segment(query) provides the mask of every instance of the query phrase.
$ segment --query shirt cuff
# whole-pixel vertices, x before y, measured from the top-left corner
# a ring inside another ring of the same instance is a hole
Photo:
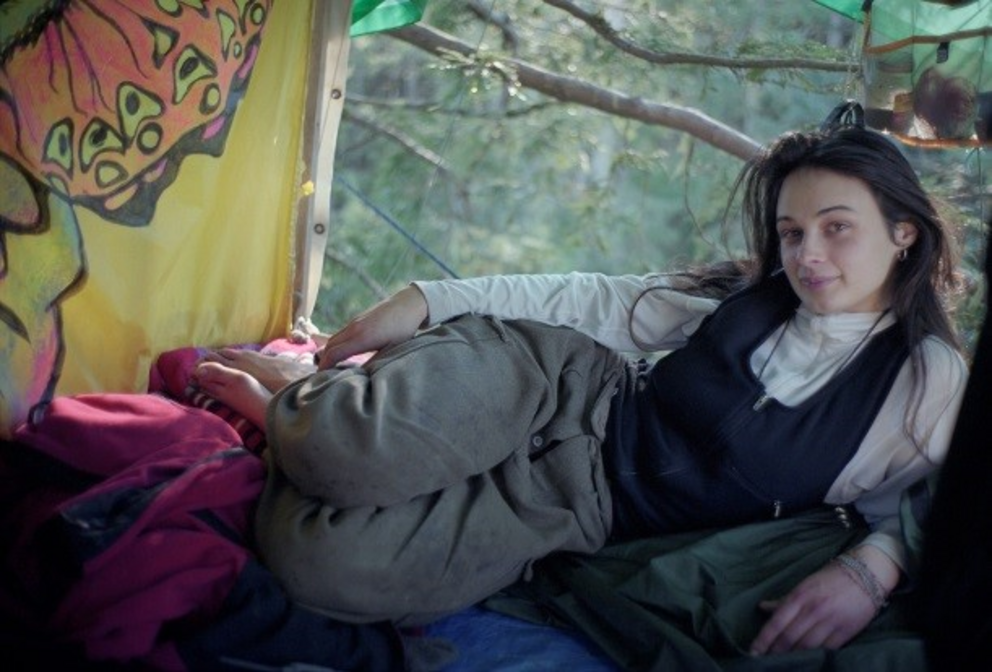
[[[410,283],[420,291],[426,301],[428,312],[424,327],[436,325],[456,316],[451,310],[450,301],[446,300],[447,294],[445,290],[444,281],[415,281]]]
[[[904,546],[901,540],[894,536],[885,532],[877,531],[871,533],[858,545],[869,545],[874,547],[883,553],[893,561],[899,568],[902,573],[906,574],[906,555]]]

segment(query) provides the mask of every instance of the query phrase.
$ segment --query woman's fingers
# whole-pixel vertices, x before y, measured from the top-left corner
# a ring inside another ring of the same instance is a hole
[[[428,308],[426,301],[421,292],[415,286],[409,286],[351,320],[346,326],[329,338],[320,355],[318,368],[323,369],[331,367],[348,358],[358,354],[382,349],[387,346],[406,341],[413,336],[426,320]]]
[[[751,653],[757,655],[820,647],[838,648],[862,631],[874,617],[876,609],[861,587],[836,565],[831,563],[803,580],[781,600],[763,601],[759,606],[772,614],[751,644]]]

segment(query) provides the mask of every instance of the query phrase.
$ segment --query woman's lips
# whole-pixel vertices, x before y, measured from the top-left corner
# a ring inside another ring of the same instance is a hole
[[[833,277],[822,277],[819,276],[815,277],[800,278],[800,283],[805,287],[813,291],[821,290],[822,289],[831,283],[837,278]]]

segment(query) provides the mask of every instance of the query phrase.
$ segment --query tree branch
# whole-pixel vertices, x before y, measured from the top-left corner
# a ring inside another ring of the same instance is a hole
[[[622,37],[606,20],[602,15],[586,12],[568,0],[543,0],[546,4],[565,11],[589,26],[596,33],[619,49],[649,63],[660,65],[700,65],[727,68],[735,70],[762,69],[796,69],[817,70],[833,72],[849,72],[858,69],[858,65],[853,63],[805,59],[739,58],[719,57],[700,54],[682,53],[666,53],[653,51],[640,46]]]
[[[346,270],[358,278],[373,293],[377,300],[383,300],[391,294],[383,287],[367,272],[363,266],[353,262],[344,255],[332,248],[332,246],[328,246],[325,251],[325,257],[331,261],[341,266]]]
[[[492,8],[492,3],[485,3],[478,0],[470,0],[468,4],[469,10],[475,14],[481,19],[495,26],[500,32],[503,38],[503,42],[508,51],[514,54],[518,53],[519,39],[507,14],[503,12],[495,12]]]
[[[447,179],[454,189],[462,205],[466,212],[471,212],[471,206],[468,188],[460,177],[449,169],[447,162],[440,156],[415,140],[395,129],[355,114],[345,107],[342,114],[342,119],[361,126],[398,144],[406,151],[433,167],[441,177]]]
[[[561,104],[561,102],[548,100],[503,111],[498,114],[494,113],[478,112],[472,110],[448,108],[437,102],[424,100],[373,98],[349,92],[348,97],[349,103],[374,107],[418,111],[427,111],[438,114],[444,114],[457,117],[484,119],[499,119],[521,117],[536,113]]]
[[[356,124],[388,138],[400,145],[402,148],[433,167],[446,176],[451,174],[443,158],[414,140],[396,130],[355,114],[346,106],[342,114],[343,119]]]
[[[744,160],[751,158],[761,146],[755,140],[695,109],[649,101],[595,85],[577,78],[559,75],[517,59],[509,58],[489,58],[493,63],[513,70],[520,85],[562,101],[582,105],[618,116],[637,120],[647,124],[667,127],[687,133],[719,149]],[[484,59],[472,46],[434,28],[421,24],[415,24],[389,32],[390,35],[437,56],[450,59],[454,54],[473,63]]]

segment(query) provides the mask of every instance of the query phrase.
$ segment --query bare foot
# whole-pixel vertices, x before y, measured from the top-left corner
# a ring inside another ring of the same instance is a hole
[[[193,380],[201,391],[232,409],[260,428],[264,429],[266,410],[268,403],[274,395],[255,378],[246,372],[215,362],[203,362],[196,367],[193,376]]]
[[[209,352],[203,357],[203,361],[216,363],[248,374],[271,392],[275,392],[291,382],[309,376],[318,370],[310,355],[300,356],[265,355],[254,351],[229,348]]]

